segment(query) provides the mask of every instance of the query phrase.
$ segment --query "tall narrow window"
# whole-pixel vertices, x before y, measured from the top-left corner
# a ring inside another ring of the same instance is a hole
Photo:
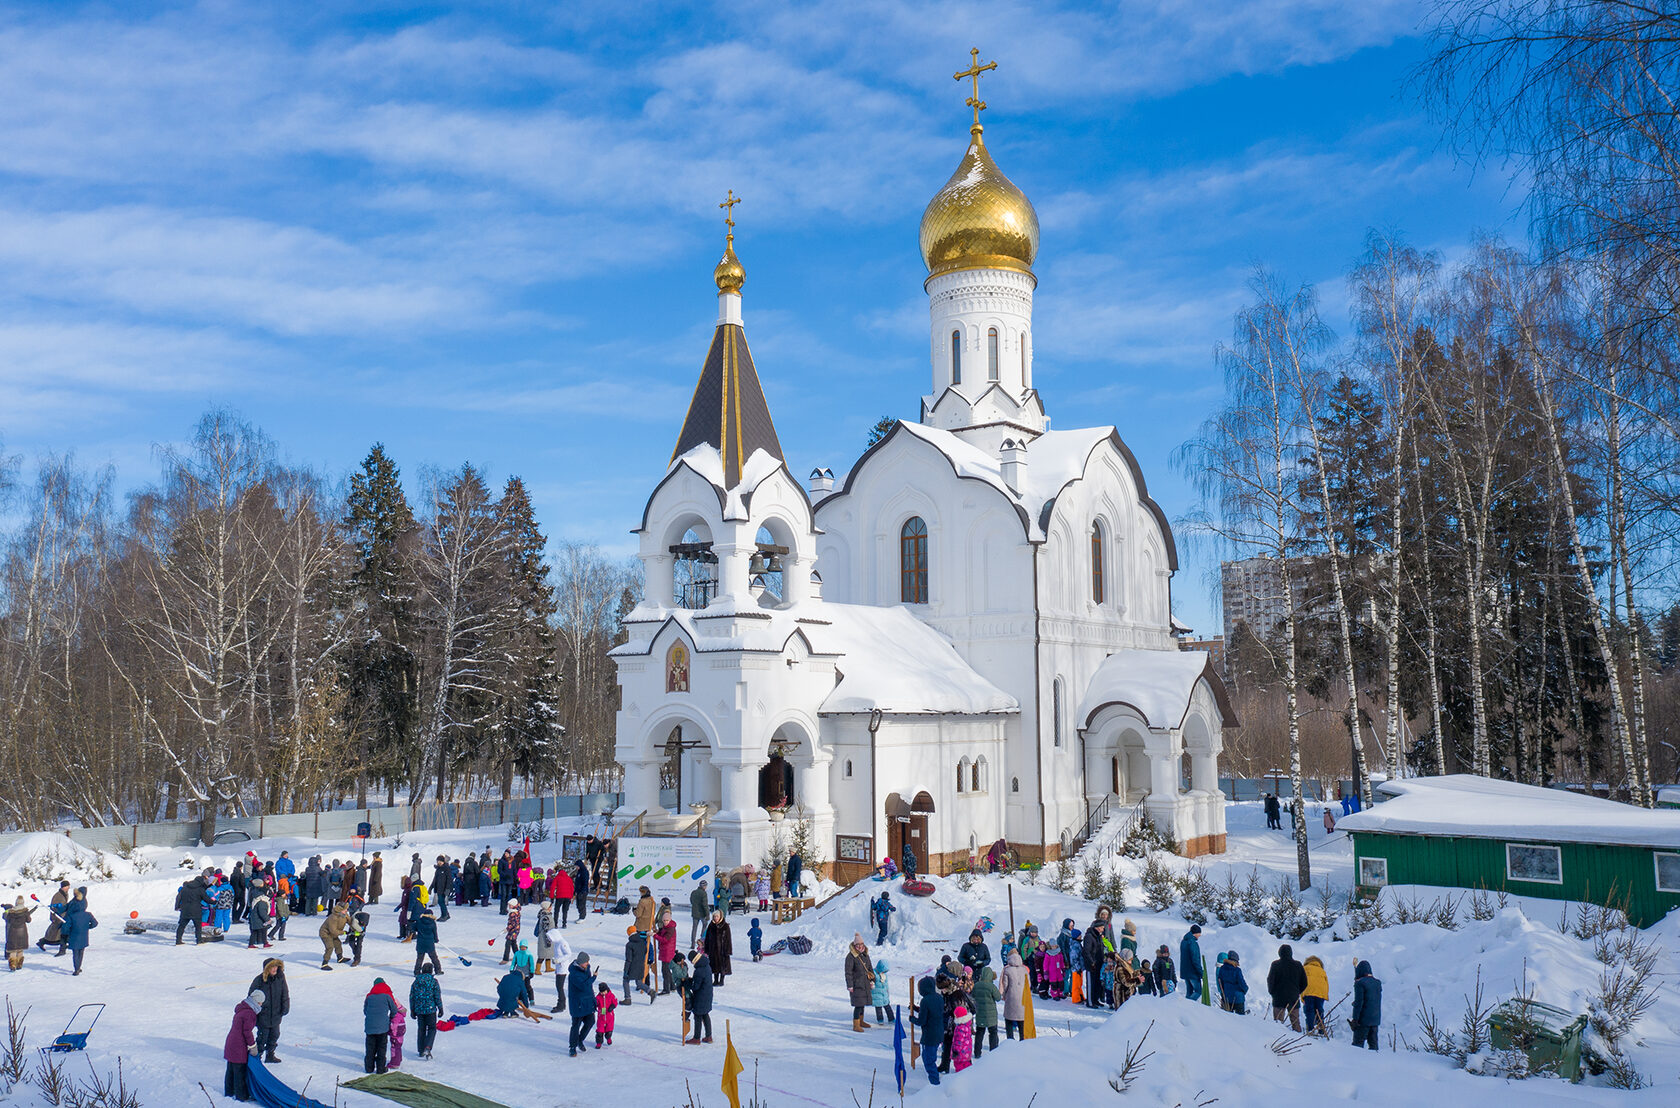
[[[919,517],[912,517],[904,523],[901,532],[901,601],[905,603],[923,604],[928,602],[928,534],[925,522]]]
[[[1057,676],[1053,686],[1053,742],[1056,747],[1062,746],[1063,718],[1063,680]]]
[[[996,383],[999,379],[999,336],[997,328],[990,328],[988,335],[988,381]]]
[[[1105,600],[1105,545],[1103,527],[1101,521],[1094,521],[1091,530],[1090,545],[1092,592],[1092,599],[1095,604],[1102,604]]]
[[[961,339],[960,332],[954,330],[951,335],[951,359],[952,381],[953,385],[960,384],[962,380],[961,369]]]
[[[1027,345],[1025,336],[1023,333],[1020,342],[1021,378],[1023,387],[1027,387],[1029,384],[1027,374]]]

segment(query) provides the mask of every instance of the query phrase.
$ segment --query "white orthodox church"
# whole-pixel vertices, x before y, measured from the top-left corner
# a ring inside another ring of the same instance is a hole
[[[1032,315],[1039,227],[1031,202],[997,167],[984,143],[977,108],[969,146],[954,174],[926,206],[919,235],[930,308],[930,379],[918,423],[899,422],[842,474],[819,467],[803,487],[788,471],[742,326],[743,267],[733,251],[733,223],[716,276],[718,324],[668,470],[649,498],[638,527],[646,597],[627,617],[628,641],[614,651],[621,694],[615,755],[624,770],[626,816],[644,812],[649,830],[677,830],[703,812],[722,867],[761,861],[787,809],[805,820],[843,881],[912,845],[928,873],[1004,838],[1026,858],[1059,858],[1096,808],[1138,805],[1190,855],[1224,851],[1225,821],[1217,774],[1223,729],[1236,723],[1207,654],[1179,651],[1170,607],[1175,541],[1135,459],[1113,426],[1053,430],[1034,380]],[[661,782],[678,787],[676,811],[661,807]]]

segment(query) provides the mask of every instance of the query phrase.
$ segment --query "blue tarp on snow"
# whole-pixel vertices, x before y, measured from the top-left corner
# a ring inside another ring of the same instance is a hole
[[[302,1096],[285,1085],[268,1070],[256,1055],[252,1054],[248,1063],[248,1084],[254,1101],[265,1108],[329,1108],[319,1101]]]

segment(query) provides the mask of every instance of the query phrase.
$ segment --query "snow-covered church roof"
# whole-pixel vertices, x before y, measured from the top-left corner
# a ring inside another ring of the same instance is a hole
[[[720,600],[704,610],[639,606],[626,620],[630,623],[672,622],[682,629],[697,654],[728,651],[743,651],[781,654],[795,635],[802,636],[814,655],[835,656],[839,679],[818,708],[821,714],[867,713],[877,709],[887,713],[976,715],[1019,712],[1019,702],[976,672],[956,651],[950,640],[900,606],[882,607],[825,602],[803,605],[798,610],[750,608],[750,625],[738,635],[719,635],[711,629],[733,623],[717,617],[729,614]],[[660,635],[657,631],[645,640],[628,642],[610,651],[616,656],[647,655]]]
[[[1225,694],[1223,683],[1212,666],[1210,654],[1200,651],[1125,649],[1111,654],[1100,664],[1080,702],[1076,719],[1083,728],[1099,710],[1112,703],[1127,706],[1138,712],[1150,727],[1168,729],[1180,727],[1188,713],[1197,683],[1206,679],[1226,725],[1237,722]]]
[[[1084,476],[1093,453],[1103,442],[1111,442],[1121,455],[1132,474],[1142,504],[1158,521],[1167,550],[1169,569],[1178,569],[1176,548],[1168,519],[1149,495],[1141,469],[1113,425],[1045,432],[1030,441],[1027,448],[1028,464],[1023,467],[1019,490],[1011,489],[1003,476],[1000,459],[952,432],[909,421],[899,421],[888,435],[863,455],[832,496],[843,496],[870,456],[898,434],[908,434],[928,444],[943,454],[958,476],[987,483],[1010,501],[1022,519],[1029,541],[1043,542],[1057,498],[1070,483]]]
[[[752,452],[742,467],[737,481],[732,485],[727,484],[724,457],[714,445],[702,443],[690,448],[672,460],[664,477],[644,508],[642,528],[647,526],[649,515],[657,498],[657,490],[683,469],[689,470],[711,485],[717,497],[723,520],[737,520],[748,518],[753,493],[762,482],[778,471],[786,469],[783,460],[761,449]]]
[[[1343,830],[1510,840],[1637,845],[1680,850],[1680,811],[1650,810],[1596,797],[1491,778],[1465,774],[1390,780],[1378,788],[1391,798],[1337,822]]]

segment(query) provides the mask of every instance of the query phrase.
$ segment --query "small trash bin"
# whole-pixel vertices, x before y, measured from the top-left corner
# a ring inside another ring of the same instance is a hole
[[[1544,1003],[1513,998],[1499,1004],[1490,1015],[1490,1041],[1495,1049],[1508,1050],[1518,1046],[1520,1039],[1532,1038],[1526,1045],[1526,1052],[1534,1068],[1554,1067],[1559,1075],[1574,1083],[1581,1079],[1581,1038],[1588,1021],[1587,1015],[1577,1015]]]

